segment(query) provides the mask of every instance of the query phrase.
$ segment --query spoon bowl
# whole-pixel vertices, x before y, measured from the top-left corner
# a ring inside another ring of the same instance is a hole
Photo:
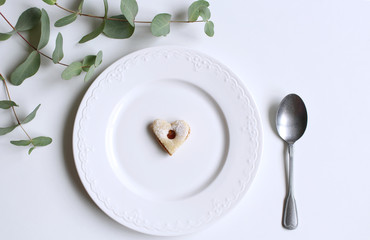
[[[277,130],[281,138],[288,143],[293,143],[303,136],[307,125],[307,111],[304,103],[302,99],[298,95],[294,94],[289,94],[281,101],[276,117],[276,124]]]

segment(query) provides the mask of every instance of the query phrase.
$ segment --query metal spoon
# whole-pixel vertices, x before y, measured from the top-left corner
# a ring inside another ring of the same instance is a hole
[[[290,230],[295,229],[298,225],[298,218],[296,204],[293,194],[293,144],[304,134],[307,124],[307,113],[305,105],[302,99],[298,95],[294,94],[289,94],[281,101],[276,117],[276,124],[277,130],[281,138],[288,144],[289,160],[288,188],[288,192],[286,197],[283,215],[283,219],[282,223],[284,227]]]

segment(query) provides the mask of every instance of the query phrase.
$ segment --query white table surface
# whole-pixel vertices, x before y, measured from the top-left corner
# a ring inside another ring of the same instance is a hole
[[[174,45],[186,47],[201,51],[223,62],[244,81],[255,100],[261,115],[264,141],[263,154],[257,175],[250,189],[240,203],[227,215],[205,230],[193,234],[166,239],[213,239],[370,239],[370,150],[368,137],[370,133],[370,0],[325,0],[299,1],[287,0],[211,1],[212,20],[215,24],[215,35],[212,39],[204,35],[202,24],[173,24],[170,35],[159,38],[151,36],[147,25],[138,26],[132,38],[127,40],[113,40],[103,36],[82,45],[76,42],[99,23],[82,17],[69,26],[57,29],[52,27],[50,43],[42,52],[52,55],[56,34],[60,31],[64,35],[65,62],[80,60],[83,56],[103,50],[104,58],[102,66],[97,69],[97,74],[121,57],[139,49],[154,46]],[[20,105],[18,112],[23,117],[38,104],[42,105],[35,120],[25,127],[32,136],[48,135],[55,141],[48,147],[37,149],[28,157],[26,148],[12,146],[8,141],[25,137],[20,129],[0,138],[0,239],[161,239],[132,231],[112,220],[97,207],[83,188],[75,168],[71,145],[73,122],[81,99],[89,85],[80,77],[67,81],[60,78],[63,68],[44,58],[38,73],[18,87],[9,85],[13,100]],[[275,133],[274,120],[277,105],[284,96],[293,92],[299,94],[304,100],[309,113],[308,127],[304,136],[295,146],[295,192],[299,213],[299,227],[293,231],[284,230],[280,224],[285,193],[284,144]],[[26,57],[30,49],[19,36],[13,36],[10,41],[0,42],[1,73],[6,76]],[[146,20],[161,12],[173,13],[178,19],[185,17],[184,12],[192,1],[138,0],[140,10],[137,19]],[[52,23],[67,13],[41,1],[9,0],[0,10],[13,24],[24,10],[33,6],[47,9]],[[86,12],[103,14],[103,1],[86,1]],[[0,124],[5,126],[14,120],[10,112],[1,110]],[[110,14],[119,14],[119,0],[110,0]],[[78,4],[71,0],[59,0],[60,4],[74,9]],[[0,32],[9,31],[9,26],[0,19]],[[5,90],[0,90],[0,98],[5,99]]]

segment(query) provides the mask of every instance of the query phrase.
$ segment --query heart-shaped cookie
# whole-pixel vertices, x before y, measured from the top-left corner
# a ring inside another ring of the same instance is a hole
[[[181,120],[177,120],[169,124],[166,120],[156,119],[152,125],[152,129],[158,141],[161,145],[168,153],[171,157],[175,151],[183,144],[188,137],[190,133],[190,127],[185,121]]]

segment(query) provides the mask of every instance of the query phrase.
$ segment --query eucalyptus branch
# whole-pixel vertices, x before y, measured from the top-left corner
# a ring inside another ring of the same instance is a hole
[[[70,13],[80,15],[78,16],[83,16],[92,18],[105,19],[115,21],[128,22],[128,20],[126,19],[110,18],[106,18],[103,16],[99,16],[88,14],[83,13],[78,11],[76,11],[66,8],[62,6],[57,3],[54,4],[54,5],[63,10]],[[188,21],[190,20],[171,20],[170,23],[196,23],[205,22],[204,20]],[[153,22],[151,21],[144,21],[134,20],[133,22],[135,23],[150,24]]]
[[[0,11],[0,14],[3,18],[13,30],[14,31],[28,44],[31,48],[41,55],[53,61],[52,57],[49,56],[45,54],[39,50],[33,45],[18,31],[16,29],[2,13]],[[55,63],[58,64],[68,67],[70,65],[60,62]]]
[[[28,133],[27,133],[22,124],[15,110],[14,106],[11,106],[12,111],[15,117],[18,124],[18,126],[20,126],[23,131],[30,141],[32,140],[32,139]],[[9,101],[12,101],[8,86],[7,85],[7,84],[4,77],[0,74],[0,78],[4,84]],[[33,147],[35,147],[34,145]]]
[[[88,81],[93,75],[94,70],[102,63],[102,54],[101,50],[97,55],[87,55],[82,62],[74,62],[70,64],[63,63],[60,61],[64,58],[63,47],[63,38],[60,32],[56,39],[55,49],[51,57],[40,51],[40,50],[47,45],[50,35],[50,21],[47,12],[43,9],[41,10],[37,8],[30,8],[23,12],[19,18],[15,26],[0,12],[1,16],[14,31],[7,33],[0,33],[0,40],[4,41],[11,37],[16,32],[33,50],[24,62],[20,64],[10,76],[10,82],[15,85],[20,85],[25,79],[34,75],[38,70],[40,66],[40,55],[50,60],[55,64],[59,64],[67,68],[62,72],[62,78],[67,80],[79,75],[83,72],[86,72],[84,80]],[[38,45],[36,47],[21,34],[22,31],[28,31],[34,28],[38,24],[40,24],[41,31]]]
[[[9,127],[4,128],[0,128],[0,135],[4,135],[11,132],[12,131],[17,127],[19,126],[27,137],[29,139],[25,140],[10,141],[10,143],[16,146],[31,146],[28,152],[30,155],[32,151],[37,147],[42,146],[46,146],[52,143],[52,139],[49,137],[42,136],[34,138],[31,138],[31,137],[27,132],[23,126],[23,124],[25,124],[31,121],[35,118],[37,112],[40,106],[40,104],[22,121],[21,122],[15,110],[15,106],[19,106],[12,100],[5,78],[0,74],[0,78],[1,80],[4,84],[8,100],[0,101],[0,108],[3,109],[7,109],[11,108],[17,122],[17,124]]]
[[[208,1],[204,0],[197,0],[190,5],[188,9],[188,20],[172,20],[172,15],[168,13],[160,13],[154,16],[153,21],[146,21],[136,20],[139,8],[136,0],[120,0],[121,4],[120,5],[121,14],[119,15],[108,17],[108,0],[103,0],[104,4],[104,16],[99,16],[91,14],[87,14],[82,12],[84,0],[81,0],[77,10],[72,10],[58,4],[56,0],[42,0],[49,5],[54,5],[60,9],[69,13],[70,14],[56,21],[54,25],[56,27],[61,27],[70,24],[76,20],[78,16],[88,17],[98,19],[102,21],[98,27],[90,33],[81,38],[80,43],[84,43],[93,39],[102,34],[110,38],[119,39],[123,39],[130,38],[134,32],[135,26],[137,24],[150,24],[150,28],[153,35],[158,37],[167,35],[170,31],[170,25],[173,23],[204,23],[204,32],[211,38],[214,34],[214,25],[212,21],[210,21],[211,16],[211,12],[209,8],[210,5]]]

